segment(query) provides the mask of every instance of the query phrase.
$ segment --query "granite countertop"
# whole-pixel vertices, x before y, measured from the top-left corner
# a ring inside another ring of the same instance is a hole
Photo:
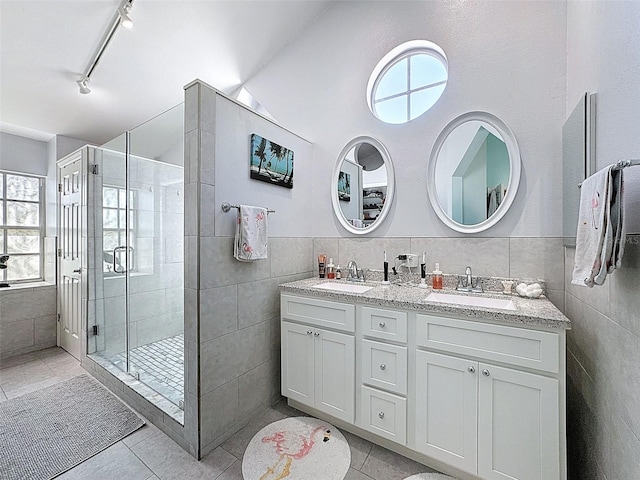
[[[313,288],[323,283],[332,282],[349,283],[344,280],[331,280],[314,277],[280,285],[281,292],[286,293],[298,294],[330,300],[359,303],[385,307],[415,310],[432,314],[446,314],[478,321],[493,321],[510,325],[567,329],[571,328],[570,320],[544,296],[537,299],[523,298],[516,295],[506,295],[498,293],[468,294],[450,289],[435,290],[419,288],[415,285],[401,284],[383,285],[379,282],[353,283],[357,285],[363,285],[375,287],[363,293],[350,293]],[[511,310],[426,301],[425,299],[431,292],[477,296],[512,300],[517,310]]]

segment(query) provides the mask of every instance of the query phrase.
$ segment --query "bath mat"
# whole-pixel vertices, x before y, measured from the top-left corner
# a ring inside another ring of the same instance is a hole
[[[96,381],[84,374],[52,386],[0,403],[0,479],[5,480],[29,479],[34,480],[48,480],[68,470],[117,442],[144,425],[144,421]]]
[[[416,474],[406,478],[403,480],[456,480],[455,478],[450,476],[438,473],[419,473],[421,474]]]
[[[332,425],[319,419],[308,417],[291,417],[267,425],[252,438],[244,454],[242,465],[243,480],[274,480],[278,479],[299,480],[343,480],[349,469],[351,458],[350,448],[344,436]]]

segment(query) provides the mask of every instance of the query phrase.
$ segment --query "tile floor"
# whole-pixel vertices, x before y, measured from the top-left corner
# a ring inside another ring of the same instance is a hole
[[[244,450],[255,433],[271,422],[290,416],[305,415],[281,402],[267,410],[202,460],[198,462],[162,432],[150,423],[107,449],[57,478],[64,480],[150,480],[154,479],[167,480],[201,479],[214,480],[242,480],[241,467]],[[86,372],[75,359],[58,347],[48,349],[11,358],[0,362],[0,401],[4,401],[45,387]],[[351,467],[344,480],[401,480],[418,472],[435,472],[429,468],[348,433],[343,432],[351,447]]]
[[[141,381],[176,405],[180,405],[184,397],[184,335],[175,336],[135,348],[130,351],[130,361],[131,371],[139,373]],[[126,358],[123,352],[110,358],[105,358],[118,366],[123,370],[126,370]]]

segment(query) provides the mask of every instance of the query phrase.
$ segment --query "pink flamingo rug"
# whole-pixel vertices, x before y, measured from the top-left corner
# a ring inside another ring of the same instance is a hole
[[[252,438],[243,456],[242,471],[244,480],[343,480],[349,469],[351,458],[348,442],[337,428],[327,422],[312,417],[291,417],[267,425]]]

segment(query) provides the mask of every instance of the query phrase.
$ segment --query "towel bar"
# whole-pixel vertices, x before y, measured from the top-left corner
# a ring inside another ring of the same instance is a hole
[[[617,162],[613,167],[614,170],[620,170],[626,167],[633,166],[640,166],[640,159],[630,159],[626,160],[622,160]],[[578,184],[578,188],[581,188],[582,184],[582,182]]]
[[[239,209],[240,205],[235,204],[231,204],[228,202],[223,202],[221,206],[222,211],[226,213],[230,211],[232,208]],[[275,210],[267,208],[267,213],[275,213]]]

